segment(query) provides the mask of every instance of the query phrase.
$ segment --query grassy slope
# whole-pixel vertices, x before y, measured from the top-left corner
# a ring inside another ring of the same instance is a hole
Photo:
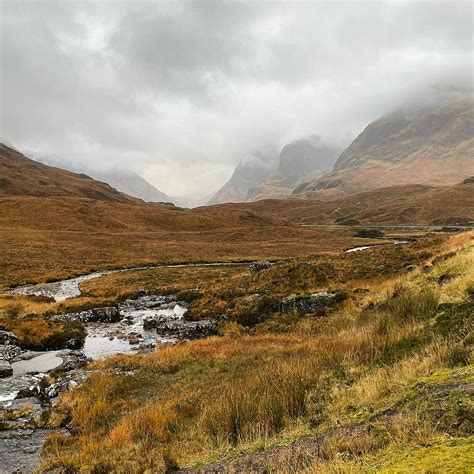
[[[83,386],[64,395],[52,418],[57,425],[69,421],[75,434],[71,437],[54,436],[48,443],[43,460],[43,468],[138,472],[188,465],[209,465],[211,469],[226,468],[239,472],[251,469],[335,471],[385,469],[389,472],[423,466],[457,472],[469,469],[473,412],[471,395],[474,369],[471,364],[473,311],[472,291],[474,280],[472,235],[464,234],[443,244],[445,252],[462,247],[456,256],[438,262],[428,271],[415,270],[389,282],[372,288],[371,293],[352,297],[325,318],[310,316],[297,318],[284,327],[250,334],[216,337],[159,350],[150,357],[116,356],[91,366],[91,378]]]
[[[132,296],[140,289],[145,288],[163,294],[171,293],[190,302],[188,316],[196,319],[209,318],[222,319],[223,314],[227,314],[227,323],[221,321],[220,326],[224,334],[228,329],[241,331],[247,328],[265,329],[269,326],[291,324],[292,318],[274,318],[273,314],[278,307],[280,298],[291,294],[308,293],[332,288],[342,292],[349,292],[358,287],[373,287],[411,266],[420,264],[441,252],[446,236],[428,235],[404,246],[375,247],[362,253],[344,253],[338,250],[338,240],[333,236],[325,242],[334,246],[330,251],[313,255],[303,259],[284,254],[285,260],[269,270],[254,276],[250,274],[248,264],[228,267],[159,268],[111,274],[81,284],[82,295],[61,303],[55,303],[41,297],[0,294],[0,326],[16,333],[24,347],[32,349],[57,348],[74,336],[80,335],[80,328],[68,323],[59,324],[49,320],[47,315],[51,313],[76,311],[85,308],[104,305],[113,305],[117,300]],[[279,251],[286,252],[289,247],[287,242]]]
[[[429,186],[416,185],[394,186],[361,193],[332,202],[306,201],[294,199],[279,201],[266,200],[252,204],[250,208],[257,212],[273,213],[294,222],[309,224],[332,224],[339,220],[355,219],[365,224],[375,223],[396,224],[429,224],[435,222],[449,222],[456,218],[464,217],[474,222],[474,184],[467,183],[437,188]]]

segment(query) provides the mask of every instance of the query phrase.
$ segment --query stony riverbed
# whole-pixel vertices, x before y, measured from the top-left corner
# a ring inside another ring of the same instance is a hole
[[[84,323],[87,333],[84,345],[79,348],[76,340],[67,341],[71,348],[62,350],[38,352],[22,350],[15,335],[4,331],[0,331],[0,404],[0,422],[3,428],[0,432],[0,472],[13,472],[16,468],[22,472],[30,472],[38,461],[43,441],[50,432],[42,423],[42,416],[49,408],[52,402],[63,390],[68,390],[84,380],[88,373],[81,368],[89,361],[120,353],[149,353],[158,345],[174,343],[179,341],[205,337],[215,332],[215,321],[189,321],[185,319],[186,305],[172,296],[155,295],[144,291],[135,299],[129,299],[113,307],[92,309],[78,313],[53,315],[52,320],[76,320]]]

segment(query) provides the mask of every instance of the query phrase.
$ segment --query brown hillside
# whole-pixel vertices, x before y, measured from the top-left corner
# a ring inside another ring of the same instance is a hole
[[[71,196],[87,198],[103,201],[129,203],[137,203],[141,201],[121,193],[107,184],[94,180],[87,176],[44,165],[28,158],[12,148],[0,143],[0,196],[14,195],[43,197],[60,196]]]
[[[454,186],[437,187],[418,185],[393,186],[358,194],[334,201],[329,202],[292,199],[282,201],[276,200],[266,200],[247,205],[257,212],[272,213],[297,223],[316,224],[331,224],[343,222],[352,219],[362,223],[401,224],[455,223],[461,220],[474,221],[474,185],[472,179]]]
[[[274,258],[311,255],[317,252],[335,252],[360,241],[349,232],[342,232],[330,238],[331,230],[313,230],[297,227],[273,213],[242,207],[204,207],[192,210],[144,202],[124,195],[104,184],[85,177],[36,163],[11,149],[2,146],[2,173],[3,185],[0,197],[0,238],[2,245],[0,256],[0,287],[67,276],[99,269],[169,262],[187,262]]]

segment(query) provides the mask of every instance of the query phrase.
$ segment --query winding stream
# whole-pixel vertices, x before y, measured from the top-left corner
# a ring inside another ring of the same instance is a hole
[[[246,263],[241,262],[216,262],[212,263],[198,263],[176,264],[165,265],[143,266],[112,270],[107,270],[94,272],[67,279],[62,280],[55,282],[21,286],[8,291],[11,293],[27,295],[45,296],[53,298],[56,302],[60,302],[70,298],[77,297],[81,295],[80,285],[84,282],[108,274],[164,268],[208,267],[229,266],[238,266]]]

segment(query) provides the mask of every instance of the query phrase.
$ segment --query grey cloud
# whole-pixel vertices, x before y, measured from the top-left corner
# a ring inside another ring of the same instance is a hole
[[[434,98],[461,93],[472,93],[473,68],[472,55],[473,28],[470,2],[228,2],[224,1],[154,2],[93,2],[1,1],[1,134],[19,147],[42,155],[52,154],[91,165],[127,167],[141,173],[168,193],[200,191],[207,195],[231,174],[235,164],[254,150],[270,143],[277,148],[291,140],[314,133],[345,146],[367,123],[401,104],[423,97]]]

